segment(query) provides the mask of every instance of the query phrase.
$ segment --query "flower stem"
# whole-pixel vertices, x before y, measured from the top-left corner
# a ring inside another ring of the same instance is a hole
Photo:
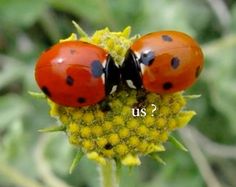
[[[114,161],[112,160],[107,160],[106,164],[101,164],[99,165],[99,169],[101,181],[101,187],[119,187],[119,186],[116,173],[116,165]]]

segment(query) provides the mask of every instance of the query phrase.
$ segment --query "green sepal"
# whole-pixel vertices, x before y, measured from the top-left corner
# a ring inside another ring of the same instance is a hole
[[[139,34],[132,36],[130,39],[133,43],[141,37],[141,35]]]
[[[127,26],[122,32],[123,36],[127,38],[129,38],[131,33],[132,27],[131,26]]]
[[[201,94],[196,94],[194,95],[183,95],[184,98],[189,99],[196,99],[201,97]]]
[[[78,165],[81,159],[84,155],[85,154],[81,151],[83,150],[79,150],[76,154],[76,155],[73,160],[69,169],[69,174],[71,174]]]
[[[37,130],[40,132],[44,132],[42,133],[49,132],[55,132],[62,131],[66,131],[66,126],[64,125],[56,125],[54,126],[53,126],[41,129]]]
[[[88,36],[86,32],[79,26],[79,24],[74,21],[72,21],[72,23],[76,29],[80,37],[84,37],[88,38]]]
[[[150,154],[149,154],[151,158],[159,163],[164,164],[162,165],[166,165],[166,162],[156,153],[152,153]]]
[[[183,151],[188,152],[188,149],[179,141],[174,137],[170,135],[169,137],[169,141],[179,149]]]
[[[28,91],[28,94],[35,98],[42,99],[46,99],[46,95],[44,93],[40,92],[36,92]]]

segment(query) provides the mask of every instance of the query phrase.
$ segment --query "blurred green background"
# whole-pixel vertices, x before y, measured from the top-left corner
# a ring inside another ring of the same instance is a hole
[[[198,114],[191,122],[189,126],[174,134],[189,148],[188,153],[177,150],[172,144],[167,144],[167,152],[160,154],[167,163],[166,167],[148,158],[143,158],[141,166],[130,171],[126,168],[122,169],[121,187],[221,187],[236,187],[236,117],[236,0],[230,0],[37,0],[0,0],[0,187],[97,187],[99,182],[96,166],[93,162],[83,158],[79,166],[72,175],[68,175],[68,169],[75,154],[75,150],[67,141],[66,135],[62,133],[49,134],[40,134],[37,130],[55,123],[55,121],[49,117],[47,104],[28,95],[27,91],[38,91],[33,75],[35,62],[41,51],[63,38],[69,36],[71,32],[76,32],[70,20],[78,22],[87,33],[91,34],[96,30],[108,27],[112,30],[119,31],[128,25],[132,26],[132,35],[167,29],[183,31],[195,38],[202,46],[205,56],[205,68],[198,82],[187,93],[202,94],[201,98],[189,102],[188,107],[195,110]]]

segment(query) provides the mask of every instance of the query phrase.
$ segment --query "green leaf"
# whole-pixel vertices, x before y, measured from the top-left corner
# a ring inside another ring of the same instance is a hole
[[[0,97],[0,127],[3,126],[4,126],[10,123],[16,119],[22,118],[25,115],[30,111],[30,107],[21,96],[19,96],[12,94],[8,94],[8,95]]]
[[[108,18],[104,16],[104,12],[98,7],[101,7],[103,5],[99,2],[101,1],[91,0],[85,0],[87,1],[81,0],[50,0],[51,6],[52,6],[56,9],[62,11],[67,12],[76,16],[84,18],[88,21],[92,22],[93,23],[101,23],[103,22]]]
[[[229,123],[231,127],[231,132],[234,133],[236,132],[235,120],[236,102],[236,89],[235,85],[236,73],[235,75],[236,69],[235,62],[236,56],[235,52],[236,42],[236,35],[230,35],[227,37],[225,37],[215,43],[211,48],[216,48],[212,52],[207,54],[208,60],[208,65],[203,72],[203,78],[207,83],[210,94],[210,101],[215,109],[222,114],[227,117]]]
[[[30,0],[1,0],[0,13],[0,21],[6,24],[6,25],[21,26],[29,26],[33,24],[40,16],[43,12],[44,10],[47,6],[47,1],[45,0],[34,1]]]
[[[196,33],[196,29],[202,29],[208,25],[211,17],[210,10],[208,6],[204,6],[206,4],[200,1],[188,0],[175,1],[157,0],[159,1],[154,0],[150,0],[145,2],[144,6],[146,9],[146,13],[148,17],[148,21],[144,22],[143,29],[145,33],[152,31],[161,30],[165,30],[169,29],[182,31],[188,33],[192,36],[196,36],[197,32]]]
[[[22,119],[18,118],[15,118],[14,120],[13,118],[11,123],[7,128],[7,136],[5,136],[2,143],[3,143],[4,151],[2,155],[0,156],[4,156],[8,158],[16,158],[23,149],[24,151],[23,141],[24,143],[24,130],[23,123]]]
[[[25,70],[25,68],[24,64],[17,60],[11,57],[3,55],[0,55],[0,62],[2,67],[0,75],[0,89],[1,89],[6,86],[13,82],[22,78],[24,74]]]

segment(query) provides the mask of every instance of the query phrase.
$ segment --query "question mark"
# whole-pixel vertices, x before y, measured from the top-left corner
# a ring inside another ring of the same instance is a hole
[[[153,106],[154,108],[152,111],[152,116],[155,116],[153,114],[156,110],[157,108],[155,104],[151,104],[152,108]]]

